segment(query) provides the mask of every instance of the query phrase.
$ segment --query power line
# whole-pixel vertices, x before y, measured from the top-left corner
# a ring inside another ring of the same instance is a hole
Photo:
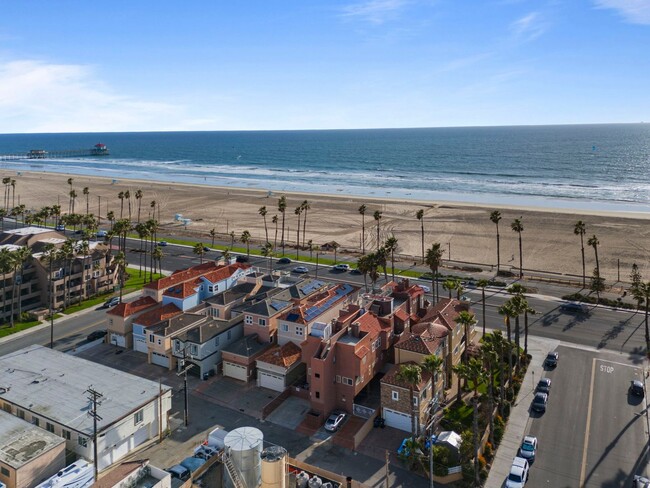
[[[94,475],[95,482],[98,478],[98,471],[97,426],[97,422],[102,420],[102,418],[97,412],[97,408],[101,403],[101,399],[103,398],[103,394],[93,389],[91,384],[85,392],[88,393],[88,399],[91,403],[91,408],[88,413],[93,419],[93,453]]]

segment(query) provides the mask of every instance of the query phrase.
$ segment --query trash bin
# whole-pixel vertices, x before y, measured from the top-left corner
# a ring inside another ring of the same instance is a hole
[[[204,372],[202,378],[204,381],[209,379],[209,374],[208,372]]]

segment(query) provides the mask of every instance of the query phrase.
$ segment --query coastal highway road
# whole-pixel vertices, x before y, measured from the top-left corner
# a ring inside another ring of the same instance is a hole
[[[645,400],[629,395],[628,390],[631,379],[643,379],[643,369],[637,365],[608,352],[595,352],[572,347],[559,346],[558,350],[560,357],[557,368],[545,372],[545,376],[551,378],[552,386],[546,412],[542,414],[531,413],[527,426],[527,433],[538,438],[539,446],[538,455],[532,466],[528,488],[538,488],[552,486],[561,488],[586,487],[612,487],[631,486],[633,474],[647,474],[649,457],[648,448],[648,425],[646,413],[647,405]],[[533,392],[521,392],[518,401],[528,403],[532,402]]]

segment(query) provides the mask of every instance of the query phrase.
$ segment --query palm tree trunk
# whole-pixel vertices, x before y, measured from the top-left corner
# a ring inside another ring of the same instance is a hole
[[[500,237],[498,227],[498,223],[497,221],[496,227],[497,247],[497,275],[500,270]]]
[[[581,248],[582,264],[583,284],[583,288],[586,288],[586,273],[585,254],[583,236],[584,235],[580,234],[581,242]]]
[[[519,232],[519,244],[520,270],[519,277],[522,278],[523,276],[523,256],[522,245],[521,232]]]
[[[365,217],[363,213],[362,215],[362,240],[361,238],[362,244],[362,255],[365,255]]]
[[[485,291],[485,287],[483,287],[482,290],[482,306],[483,320],[483,324],[482,331],[484,337],[486,333],[486,312]]]
[[[524,353],[527,357],[528,339],[528,334],[529,330],[528,321],[528,310],[524,310],[524,335],[525,333],[524,342]]]

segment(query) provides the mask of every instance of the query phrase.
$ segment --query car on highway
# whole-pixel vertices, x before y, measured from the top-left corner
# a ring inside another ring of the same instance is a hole
[[[548,353],[544,362],[545,366],[552,368],[556,367],[559,359],[559,355],[557,351],[553,351]]]
[[[642,382],[638,380],[632,380],[629,389],[629,393],[635,396],[638,396],[642,398],[644,397],[644,386]]]
[[[111,308],[119,304],[120,302],[120,297],[118,296],[119,297],[114,297],[110,299],[105,302],[104,307],[109,308]]]
[[[587,305],[577,302],[568,302],[560,305],[560,310],[567,313],[578,314],[587,313],[588,309]]]
[[[210,252],[211,250],[212,249],[206,246],[203,246],[203,251],[206,252]]]
[[[325,424],[325,430],[330,431],[328,432],[333,432],[337,431],[346,418],[346,413],[334,413],[330,415]]]
[[[61,224],[57,224],[55,228],[56,231],[65,231],[66,229],[65,225]]]
[[[241,263],[246,263],[249,261],[249,257],[247,256],[242,255],[238,255],[235,260],[236,262]]]
[[[288,264],[292,263],[292,260],[290,258],[286,257],[282,257],[276,262],[279,264]]]
[[[87,340],[88,342],[92,342],[96,340],[101,339],[105,337],[107,333],[107,330],[103,329],[101,330],[96,330],[92,332],[87,336]]]
[[[106,230],[98,230],[96,233],[96,237],[99,238],[107,237],[107,233],[108,234]]]
[[[295,273],[302,274],[308,273],[309,271],[307,267],[301,266],[297,266],[299,267],[295,267],[292,271]]]
[[[552,383],[550,378],[541,378],[538,383],[536,388],[536,392],[539,392],[548,394],[550,393],[551,383]]]
[[[158,246],[162,247],[166,247],[168,245],[167,241],[162,240],[157,243]]]
[[[525,436],[520,447],[519,452],[519,456],[532,462],[535,458],[537,447],[537,438],[533,436]]]
[[[635,475],[633,481],[632,488],[650,488],[650,479],[646,477],[639,475]]]
[[[532,410],[536,412],[543,413],[547,410],[546,409],[548,398],[548,394],[539,392],[536,393],[531,406]]]
[[[427,285],[418,284],[419,287],[426,293],[430,293],[431,290],[430,287],[426,286]]]
[[[523,488],[528,480],[529,476],[529,464],[527,460],[521,457],[515,457],[505,484],[505,488]]]
[[[347,264],[336,264],[333,268],[334,271],[338,271],[345,272],[349,270],[350,270],[350,266]]]

